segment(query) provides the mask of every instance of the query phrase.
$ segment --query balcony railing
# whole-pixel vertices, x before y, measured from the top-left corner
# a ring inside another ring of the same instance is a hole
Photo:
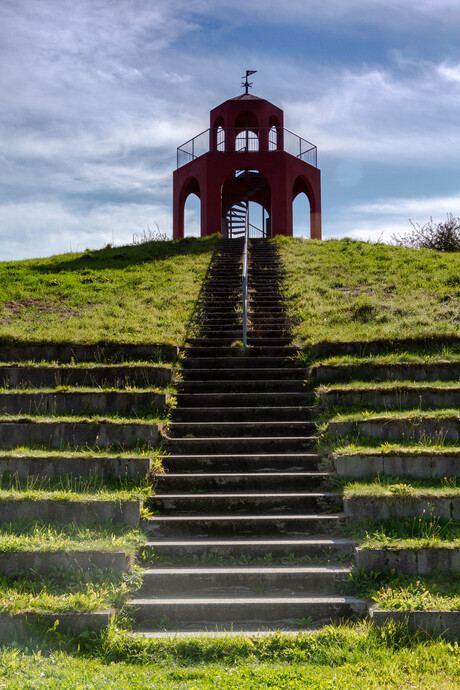
[[[211,151],[226,152],[241,152],[284,151],[317,168],[317,148],[310,142],[284,128],[274,128],[234,129],[228,128],[224,129],[220,127],[216,129],[208,129],[181,145],[177,150],[177,167],[179,168],[188,163]]]

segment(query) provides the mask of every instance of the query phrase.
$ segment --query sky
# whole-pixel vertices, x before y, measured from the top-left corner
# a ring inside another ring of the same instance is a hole
[[[209,110],[242,92],[240,80],[246,69],[254,69],[252,93],[284,109],[286,127],[318,146],[318,165],[322,172],[323,238],[349,237],[381,242],[410,229],[409,219],[422,225],[431,218],[441,222],[448,212],[460,217],[460,0],[248,0],[0,0],[0,260],[14,260],[129,243],[148,227],[172,235],[172,180],[177,147],[209,126]],[[196,232],[196,203],[187,204],[187,233]],[[296,235],[308,232],[296,211]]]

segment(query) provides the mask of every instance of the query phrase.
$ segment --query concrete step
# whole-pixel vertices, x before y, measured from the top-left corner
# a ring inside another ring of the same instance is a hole
[[[277,536],[296,537],[317,536],[321,534],[333,534],[337,536],[337,532],[344,523],[346,518],[343,513],[325,514],[316,514],[282,515],[272,514],[251,514],[227,516],[223,515],[195,516],[162,516],[149,518],[144,521],[143,528],[147,535],[155,539],[192,536],[196,538],[215,537],[223,537],[227,538],[260,535],[266,538]]]
[[[351,571],[350,567],[335,565],[303,566],[291,567],[287,566],[271,567],[257,566],[155,568],[142,571],[142,587],[136,593],[136,598],[156,598],[160,596],[199,597],[249,597],[257,595],[276,597],[288,597],[292,595],[333,594],[337,591],[338,585],[348,579]]]
[[[334,475],[320,472],[246,472],[242,473],[230,472],[208,473],[175,473],[167,472],[156,476],[155,490],[157,497],[163,493],[210,492],[222,491],[231,493],[246,491],[291,492],[296,491],[319,491],[321,486]]]
[[[243,453],[252,454],[260,453],[264,454],[272,452],[293,453],[311,452],[316,450],[317,440],[316,436],[302,436],[298,437],[242,437],[218,438],[214,437],[208,438],[165,438],[162,445],[166,452],[176,455],[239,454]]]
[[[103,362],[111,362],[115,363],[137,361],[155,361],[159,360],[167,362],[171,362],[177,359],[179,351],[178,346],[168,345],[156,345],[109,343],[96,345],[55,343],[23,343],[11,344],[3,342],[0,346],[0,362],[24,362],[35,361],[40,362],[45,361],[66,363],[75,362],[93,362],[99,364]]]
[[[278,407],[272,407],[264,406],[262,407],[192,407],[188,408],[182,407],[173,408],[171,415],[171,421],[175,423],[180,422],[211,422],[224,421],[231,422],[244,421],[248,422],[253,421],[263,421],[267,422],[286,421],[304,421],[311,420],[318,410],[313,407],[292,406]]]
[[[327,383],[352,380],[361,381],[371,380],[376,381],[399,380],[406,381],[458,381],[460,377],[460,362],[397,362],[385,364],[332,365],[324,365],[318,364],[311,368],[311,376],[319,383]]]
[[[140,444],[156,445],[158,438],[158,424],[153,424],[107,422],[42,421],[38,418],[34,419],[27,419],[10,422],[0,421],[0,448],[9,449],[26,446],[38,446],[51,449],[61,450],[62,448],[91,447],[103,448],[108,447],[125,448],[134,447]]]
[[[251,357],[247,356],[233,357],[187,357],[184,360],[182,370],[185,376],[188,369],[222,369],[239,368],[244,369],[248,368],[253,369],[277,369],[292,368],[296,361],[289,357]],[[308,370],[301,368],[305,375],[308,375]]]
[[[288,337],[274,337],[256,338],[248,335],[248,343],[249,347],[246,350],[254,348],[265,348],[265,354],[273,354],[277,348],[285,348],[291,345],[292,338]],[[207,338],[193,337],[187,339],[187,345],[191,348],[206,348],[210,357],[210,348],[230,348],[233,341],[232,337],[209,337]],[[202,354],[203,350],[195,350],[195,354]],[[292,353],[297,352],[297,348],[292,347]]]
[[[202,342],[191,343],[185,348],[186,359],[195,357],[216,358],[228,357],[237,360],[241,358],[248,358],[252,360],[264,357],[284,357],[282,358],[294,357],[298,354],[299,348],[292,345],[260,345],[247,348],[240,347],[220,346],[201,341]]]
[[[50,414],[59,415],[102,414],[130,416],[140,412],[147,412],[152,414],[164,408],[168,398],[167,394],[150,392],[103,391],[81,392],[76,390],[67,392],[20,392],[12,390],[5,393],[0,393],[0,414],[19,415],[45,415]]]
[[[168,438],[178,438],[189,437],[200,438],[221,437],[225,438],[242,437],[260,437],[303,436],[314,435],[316,428],[315,422],[303,420],[299,421],[228,421],[169,422],[167,429]]]
[[[289,493],[285,492],[263,493],[258,491],[251,493],[242,492],[236,493],[194,493],[160,494],[146,498],[145,505],[150,510],[160,512],[161,516],[174,516],[199,514],[204,515],[270,514],[295,515],[301,513],[309,514],[334,513],[344,509],[341,495],[331,492],[320,492],[316,493],[302,492]]]
[[[9,473],[16,476],[20,479],[31,477],[52,478],[62,476],[83,476],[87,477],[100,476],[107,478],[145,478],[149,474],[153,460],[147,456],[137,457],[124,457],[104,455],[105,456],[86,455],[82,453],[80,457],[76,456],[42,455],[32,454],[28,455],[23,452],[0,456],[0,474]]]
[[[297,379],[305,380],[307,373],[303,368],[299,367],[263,368],[258,367],[250,368],[239,367],[223,368],[214,368],[200,368],[196,369],[188,368],[183,370],[183,374],[184,380],[190,381],[195,380],[199,381],[210,380],[251,380],[275,380],[280,379],[284,380]]]
[[[179,473],[220,472],[258,472],[271,471],[275,472],[312,471],[317,470],[321,457],[314,451],[313,453],[261,454],[211,455],[207,454],[199,455],[169,455],[164,457],[163,464],[167,472]]]
[[[229,407],[227,408],[239,407],[243,404],[249,407],[254,407],[259,406],[275,408],[279,406],[288,407],[303,407],[307,408],[312,405],[315,395],[307,390],[300,392],[249,392],[244,394],[240,392],[216,393],[209,392],[197,393],[177,393],[177,409],[182,408],[204,408]]]
[[[353,619],[367,615],[367,603],[363,600],[335,595],[337,596],[283,597],[269,597],[265,596],[253,597],[203,598],[166,598],[158,599],[136,598],[131,600],[126,607],[137,625],[156,627],[161,627],[161,619],[166,618],[173,623],[180,624],[186,622],[213,624],[220,624],[226,621],[236,624],[252,622],[258,622],[266,624],[275,624],[279,621],[311,619],[316,622],[326,622],[343,618]]]
[[[173,369],[169,367],[114,365],[88,367],[52,366],[32,366],[24,365],[20,366],[11,364],[0,366],[0,383],[2,387],[13,388],[25,387],[30,388],[53,388],[57,386],[78,386],[91,388],[104,387],[111,387],[122,388],[128,385],[135,387],[147,387],[168,384],[173,378]]]
[[[227,536],[217,540],[203,538],[191,540],[186,539],[149,541],[142,545],[141,550],[145,559],[153,558],[166,559],[215,559],[236,559],[244,562],[248,560],[263,559],[277,560],[288,559],[330,559],[334,560],[348,558],[354,555],[354,543],[348,539],[318,534],[313,538],[299,538],[285,537],[281,539],[271,538],[247,538],[232,539]]]
[[[299,379],[285,380],[281,379],[267,380],[249,380],[245,379],[225,380],[216,379],[214,380],[184,380],[177,383],[179,393],[199,393],[203,392],[210,393],[237,393],[241,394],[246,393],[278,392],[282,394],[292,392],[301,393],[304,388],[303,380]],[[305,393],[310,393],[306,389]]]

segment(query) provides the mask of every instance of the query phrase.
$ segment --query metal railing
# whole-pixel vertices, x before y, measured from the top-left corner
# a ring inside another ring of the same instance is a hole
[[[242,285],[243,315],[243,347],[247,348],[247,336],[248,314],[248,252],[249,230],[249,210],[247,210],[245,220],[245,235],[243,255]]]
[[[287,129],[273,127],[271,128],[246,128],[242,129],[226,128],[208,129],[181,145],[177,150],[177,167],[179,168],[188,163],[211,151],[230,152],[284,151],[308,163],[317,168],[317,148],[311,143]]]

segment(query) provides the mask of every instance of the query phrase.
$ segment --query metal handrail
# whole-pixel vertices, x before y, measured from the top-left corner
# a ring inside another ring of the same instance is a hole
[[[248,311],[248,251],[249,229],[249,211],[247,209],[245,219],[245,237],[243,255],[242,287],[243,313],[243,347],[247,348],[247,333]]]
[[[285,128],[248,127],[244,128],[207,129],[177,148],[177,169],[209,152],[247,152],[252,153],[264,151],[284,151],[312,165],[317,168],[317,149],[315,145]]]

